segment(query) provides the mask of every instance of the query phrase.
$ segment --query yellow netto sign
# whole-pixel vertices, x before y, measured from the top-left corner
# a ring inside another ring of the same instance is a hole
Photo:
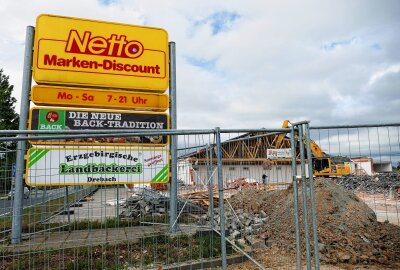
[[[168,34],[164,29],[114,23],[50,15],[40,15],[37,19],[34,50],[33,77],[36,82],[44,84],[74,85],[81,86],[94,86],[108,88],[136,89],[149,91],[164,92],[168,86]]]
[[[59,105],[71,107],[83,107],[104,108],[119,109],[140,110],[165,111],[168,109],[169,103],[168,95],[164,94],[135,92],[131,91],[110,90],[106,90],[87,88],[83,88],[63,87],[53,86],[37,85],[32,88],[31,98],[32,102],[38,105]]]

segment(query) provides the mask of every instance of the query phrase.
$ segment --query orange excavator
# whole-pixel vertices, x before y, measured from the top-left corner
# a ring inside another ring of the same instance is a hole
[[[342,176],[346,175],[351,174],[351,170],[350,165],[351,161],[349,158],[340,156],[332,156],[322,151],[318,144],[310,138],[310,146],[313,157],[312,156],[313,164],[313,175],[317,177],[333,177]],[[289,124],[289,120],[285,120],[281,128],[288,128]],[[298,135],[295,135],[295,140],[299,141]],[[306,144],[306,138],[304,138],[303,143]]]

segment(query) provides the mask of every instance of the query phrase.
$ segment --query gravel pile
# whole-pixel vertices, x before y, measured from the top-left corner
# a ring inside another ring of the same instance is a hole
[[[353,193],[334,183],[331,179],[317,178],[315,182],[315,189],[318,233],[319,239],[318,246],[321,262],[331,264],[341,263],[346,264],[361,264],[365,265],[376,264],[388,266],[399,270],[400,254],[400,227],[389,223],[382,223],[377,221],[375,213]],[[295,230],[293,192],[292,186],[285,190],[266,191],[249,188],[245,189],[240,193],[229,199],[234,209],[242,209],[247,213],[256,214],[264,211],[267,219],[257,237],[264,240],[266,247],[264,251],[265,257],[261,257],[260,261],[268,260],[268,253],[278,249],[282,254],[295,255]],[[302,241],[302,252],[304,257],[305,251],[304,241],[305,237],[303,226],[304,220],[302,206],[299,210],[301,228],[300,233]],[[302,198],[302,190],[300,186],[299,191],[299,201],[301,206]],[[308,224],[311,232],[311,219],[309,215]]]
[[[381,193],[386,195],[393,191],[397,191],[400,187],[400,174],[395,172],[391,173],[387,173],[381,174],[374,176],[358,176],[350,175],[334,179],[335,182],[343,187],[348,190],[355,191],[359,191],[366,192],[370,194]]]
[[[259,237],[262,232],[262,227],[268,222],[267,214],[262,210],[258,213],[247,213],[242,209],[238,209],[233,212],[228,208],[225,212],[225,229],[226,235],[228,239],[233,240],[243,246],[248,245],[256,248],[265,247],[265,241],[263,238]],[[218,231],[220,231],[221,219],[218,208],[214,209],[213,222],[214,228]],[[208,215],[203,215],[198,222],[198,225],[205,226],[210,226],[211,222]]]
[[[120,217],[124,218],[135,217],[141,217],[149,215],[157,216],[166,215],[169,209],[170,198],[159,192],[149,189],[142,189],[133,196],[122,202],[119,202],[121,207],[126,209],[121,212]],[[197,214],[203,214],[206,212],[203,208],[188,201],[183,198],[178,198],[177,204],[177,208],[178,212]]]

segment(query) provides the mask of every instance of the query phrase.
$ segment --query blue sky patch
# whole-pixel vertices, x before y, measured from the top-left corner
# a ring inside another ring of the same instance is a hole
[[[102,5],[103,5],[107,6],[112,4],[118,1],[119,0],[98,0],[98,2]]]
[[[240,17],[239,13],[234,12],[224,11],[220,11],[212,14],[205,18],[205,19],[194,22],[194,26],[204,25],[205,24],[209,24],[212,30],[212,34],[215,35],[219,34],[219,33],[227,31],[231,28],[235,21],[237,21]]]
[[[372,44],[370,46],[371,49],[379,51],[383,49],[382,48],[380,44],[376,43]]]
[[[356,38],[353,37],[353,38],[345,40],[338,41],[334,41],[328,42],[323,45],[323,49],[326,51],[332,51],[338,48],[348,46],[353,44],[356,42]]]
[[[211,70],[215,68],[216,59],[212,59],[210,60],[202,58],[188,57],[186,57],[186,61],[191,65],[194,66],[199,67],[206,70]]]

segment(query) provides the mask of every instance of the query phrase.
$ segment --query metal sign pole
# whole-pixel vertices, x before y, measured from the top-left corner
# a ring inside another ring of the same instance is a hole
[[[311,203],[312,223],[313,234],[314,248],[314,259],[315,269],[318,270],[320,269],[319,260],[318,237],[317,222],[316,212],[315,199],[314,187],[313,170],[312,162],[311,143],[311,141],[309,128],[309,124],[305,124],[306,147],[308,162],[309,179],[310,185],[310,199]]]
[[[292,178],[294,193],[294,207],[295,225],[296,247],[296,269],[300,269],[302,268],[301,263],[301,252],[300,231],[299,215],[298,202],[298,190],[297,181],[298,181],[297,177],[296,148],[295,134],[295,130],[294,126],[291,126],[291,137],[290,137],[292,156]]]
[[[172,134],[170,145],[171,170],[170,175],[171,175],[170,182],[170,220],[169,218],[170,226],[170,230],[172,233],[176,232],[177,226],[175,221],[177,217],[177,136]],[[177,120],[176,97],[176,55],[175,42],[169,42],[169,66],[170,78],[169,85],[170,107],[170,113],[171,129],[177,129]]]
[[[304,139],[303,126],[302,124],[298,126],[299,128],[299,144],[300,148],[301,168],[302,189],[303,205],[303,210],[304,226],[305,238],[306,248],[307,270],[311,270],[311,265],[310,244],[310,237],[309,230],[308,217],[307,196],[306,170],[305,167],[305,160]]]
[[[16,160],[16,170],[15,193],[13,208],[12,227],[12,238],[11,240],[12,244],[17,244],[21,242],[22,224],[22,220],[23,200],[24,194],[23,190],[24,188],[23,181],[25,162],[24,158],[26,150],[26,141],[18,141],[17,155]],[[33,47],[34,35],[34,27],[28,25],[26,32],[25,51],[24,58],[23,81],[22,85],[21,102],[20,113],[19,130],[26,130],[27,128],[28,114],[30,105],[29,102],[29,96],[31,88],[32,72]],[[17,136],[23,136],[22,134]]]
[[[221,249],[222,269],[226,270],[227,268],[227,261],[225,231],[225,221],[224,198],[224,189],[223,182],[222,159],[222,149],[221,142],[220,129],[218,126],[215,130],[216,137],[217,155],[217,169],[218,181],[219,207],[220,225],[221,247]]]

